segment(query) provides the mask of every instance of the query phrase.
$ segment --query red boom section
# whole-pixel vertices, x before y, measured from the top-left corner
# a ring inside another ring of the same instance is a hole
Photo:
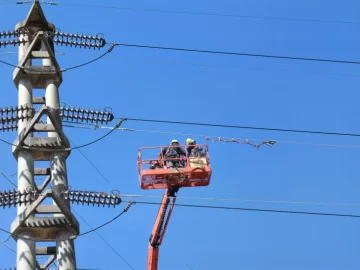
[[[188,155],[187,146],[177,145],[179,146],[160,146],[139,148],[138,153],[138,167],[140,179],[140,185],[142,189],[164,189],[172,187],[170,186],[191,187],[205,186],[209,185],[212,173],[207,145],[196,145],[191,147],[197,147],[202,149],[201,153],[198,152],[196,156]],[[162,149],[176,148],[180,147],[183,148],[187,154],[178,158],[167,158],[162,153]],[[169,167],[168,166],[169,161],[178,165]]]

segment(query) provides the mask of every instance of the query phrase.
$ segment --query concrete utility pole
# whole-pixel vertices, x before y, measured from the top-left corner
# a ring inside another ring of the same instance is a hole
[[[47,21],[40,5],[39,0],[35,0],[25,20],[17,24],[15,31],[0,31],[0,48],[12,45],[19,45],[19,61],[12,77],[18,90],[18,106],[0,108],[0,131],[11,131],[18,130],[18,135],[13,143],[12,152],[18,162],[18,190],[0,191],[0,207],[6,207],[17,206],[17,216],[11,226],[11,233],[17,244],[17,270],[45,270],[57,259],[57,270],[76,270],[76,264],[74,240],[79,234],[79,223],[71,212],[70,202],[90,206],[118,206],[121,202],[120,194],[113,191],[110,195],[103,192],[73,190],[69,189],[67,174],[66,161],[71,151],[70,144],[62,129],[62,120],[91,123],[110,123],[115,117],[108,108],[103,111],[66,107],[60,107],[59,87],[62,82],[62,73],[56,59],[55,54],[54,44],[87,49],[102,49],[106,44],[105,39],[100,35],[93,36],[80,34],[72,34],[56,31],[55,26]],[[40,265],[36,257],[38,255],[49,255],[48,259],[44,264]],[[44,89],[43,96],[33,96],[33,89]],[[54,242],[48,246],[38,246],[38,242]],[[42,185],[35,184],[35,178],[43,181]],[[125,119],[121,118],[116,126],[118,128]],[[46,199],[52,200],[51,204],[44,204]],[[131,204],[124,208],[124,212],[129,208]],[[44,161],[46,165],[38,164]],[[51,188],[47,187],[51,182]]]
[[[18,205],[18,215],[11,227],[14,237],[17,242],[17,270],[26,270],[45,269],[57,258],[59,270],[76,270],[74,243],[70,236],[79,235],[79,223],[71,213],[69,201],[64,198],[64,191],[68,191],[68,186],[66,166],[66,159],[70,153],[70,145],[62,130],[59,108],[59,93],[58,88],[62,81],[62,75],[55,57],[52,35],[55,31],[55,26],[47,21],[38,0],[35,0],[25,21],[17,24],[15,31],[21,31],[20,39],[24,39],[28,42],[19,45],[19,67],[15,69],[13,78],[18,90],[19,99],[18,104],[19,108],[33,108],[33,105],[41,105],[40,110],[35,114],[18,121],[18,136],[14,143],[13,153],[18,162],[18,191],[27,191],[31,197],[31,191],[36,191],[37,196],[30,205]],[[36,259],[36,255],[50,255],[49,260],[43,265],[39,265]],[[33,88],[45,90],[45,97],[33,97]],[[49,161],[49,168],[39,168],[33,165],[38,161]],[[56,242],[56,246],[37,247],[36,242]],[[45,178],[42,186],[36,186],[34,176],[41,176]],[[44,198],[51,198],[55,201],[53,205],[43,205]],[[34,66],[32,59],[43,59],[42,66]],[[47,137],[34,137],[32,132],[47,133]],[[47,117],[46,125],[41,121],[43,116]],[[54,216],[37,216],[40,214],[54,214]],[[51,181],[52,189],[45,189]],[[25,113],[34,113],[31,109]],[[24,112],[18,112],[24,116]]]

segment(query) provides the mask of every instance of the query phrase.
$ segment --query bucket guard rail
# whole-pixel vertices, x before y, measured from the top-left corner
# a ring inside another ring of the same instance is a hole
[[[200,151],[192,151],[189,156],[188,149],[189,145],[163,146],[143,147],[138,149],[138,167],[140,182],[140,187],[143,189],[165,189],[173,186],[188,187],[207,186],[210,182],[212,172],[208,148],[207,144],[199,144],[190,146],[199,149],[203,149]],[[182,148],[187,154],[174,158],[165,157],[162,153],[164,149],[168,149],[170,148]],[[151,153],[149,158],[142,158],[145,154]]]

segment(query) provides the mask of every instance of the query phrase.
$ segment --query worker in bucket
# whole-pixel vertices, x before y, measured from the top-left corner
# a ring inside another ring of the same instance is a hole
[[[179,146],[179,142],[176,140],[172,140],[169,147],[164,148],[159,155],[165,159],[165,165],[167,168],[172,167],[184,167],[184,163],[180,158],[181,156],[186,157],[186,153],[184,149]],[[173,159],[171,160],[166,160],[167,159]]]
[[[203,149],[196,145],[196,141],[190,138],[189,137],[186,141],[187,146],[188,145],[187,149],[187,153],[188,157],[201,157],[202,155],[202,151]]]

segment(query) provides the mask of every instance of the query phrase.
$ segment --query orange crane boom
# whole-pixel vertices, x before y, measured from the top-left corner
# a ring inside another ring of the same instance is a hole
[[[161,244],[165,234],[176,200],[175,191],[171,188],[165,190],[159,210],[157,216],[149,241],[148,258],[148,270],[157,270],[158,268],[159,247]],[[169,209],[170,202],[170,198],[172,198],[171,204]]]

